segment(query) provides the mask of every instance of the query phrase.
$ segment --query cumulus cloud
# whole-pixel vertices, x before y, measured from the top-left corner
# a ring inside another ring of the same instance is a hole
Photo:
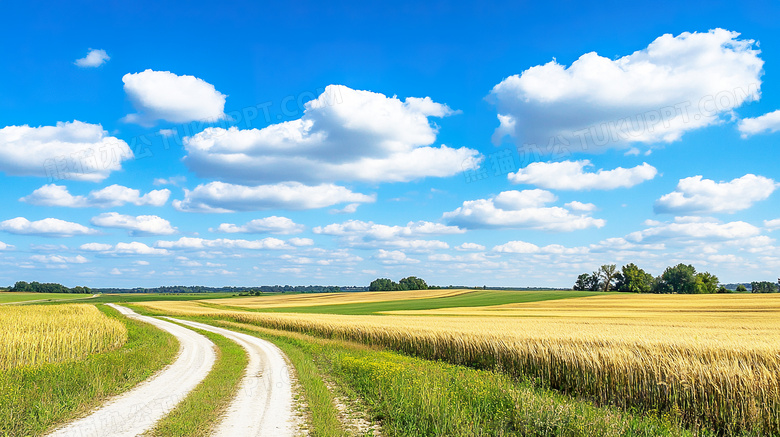
[[[617,59],[600,56],[594,52],[584,54],[568,67],[555,61],[532,67],[520,74],[508,77],[493,88],[489,98],[497,107],[500,125],[492,137],[497,145],[506,134],[513,137],[518,145],[525,144],[549,145],[552,141],[568,149],[587,150],[596,147],[624,147],[633,143],[668,143],[678,140],[686,132],[721,122],[734,109],[747,102],[759,99],[763,62],[753,40],[739,39],[739,33],[716,28],[706,33],[683,33],[675,37],[668,34],[659,37],[646,48]]]
[[[685,178],[680,180],[675,191],[663,196],[655,202],[654,209],[656,213],[695,214],[720,213],[722,212],[731,213],[749,208],[756,202],[767,199],[780,184],[766,177],[748,174],[728,182],[717,182],[707,179],[703,179],[701,175]]]
[[[243,225],[239,225],[227,223],[222,223],[215,229],[209,229],[213,232],[236,233],[261,233],[284,234],[291,234],[303,232],[304,226],[296,223],[290,218],[275,216],[265,218],[252,220]]]
[[[486,247],[480,244],[474,243],[468,243],[468,242],[454,247],[455,250],[462,251],[481,251],[485,250]]]
[[[428,99],[408,98],[404,101],[378,93],[350,89],[344,86],[330,85],[318,98],[306,103],[303,118],[269,126],[262,129],[210,128],[183,140],[187,152],[184,163],[199,176],[246,184],[296,181],[310,184],[336,181],[403,182],[426,177],[447,177],[476,167],[479,163],[479,152],[468,148],[432,147],[438,131],[429,121],[427,117],[443,117],[452,113],[451,108]]]
[[[343,223],[336,223],[325,226],[319,226],[312,229],[314,233],[339,237],[341,243],[351,247],[364,248],[390,247],[419,252],[423,252],[441,249],[448,249],[449,245],[445,242],[437,240],[429,240],[418,238],[435,235],[444,235],[461,234],[467,231],[454,226],[448,226],[443,224],[424,221],[410,222],[403,226],[391,226],[356,220],[350,220]]]
[[[396,250],[391,251],[380,249],[377,253],[375,257],[378,261],[384,264],[390,265],[401,264],[414,264],[420,262],[418,259],[410,258],[403,252]]]
[[[80,255],[74,257],[70,257],[61,255],[34,255],[29,258],[33,261],[45,264],[81,264],[89,262],[88,259]]]
[[[778,110],[753,118],[745,118],[739,121],[738,128],[742,138],[747,138],[753,135],[764,133],[772,133],[780,131],[780,110]]]
[[[780,218],[776,219],[770,220],[764,220],[764,227],[768,229],[769,230],[775,230],[780,229]]]
[[[176,241],[157,241],[155,244],[156,247],[167,249],[187,249],[191,250],[212,248],[227,249],[251,249],[255,250],[272,249],[286,249],[291,248],[289,244],[282,240],[270,237],[260,240],[228,239],[215,239],[211,240],[207,239],[187,237],[183,237]]]
[[[7,250],[12,248],[15,246],[9,245],[1,241],[0,242],[0,250]]]
[[[693,240],[708,241],[727,241],[754,237],[760,235],[760,229],[748,223],[741,221],[722,223],[712,218],[690,217],[677,217],[674,221],[670,222],[659,223],[641,231],[634,232],[626,236],[626,240],[633,242],[651,243],[656,242],[684,242]]]
[[[148,69],[139,73],[130,73],[123,76],[124,89],[130,101],[138,112],[137,114],[128,114],[124,120],[128,122],[149,125],[159,120],[163,120],[175,123],[183,123],[199,120],[216,120],[224,118],[224,108],[226,96],[217,91],[213,85],[203,80],[193,76],[185,75],[180,76],[167,71],[155,71]]]
[[[0,230],[13,234],[30,235],[53,237],[70,237],[80,235],[89,235],[96,234],[97,231],[76,223],[66,221],[54,218],[48,218],[36,221],[30,221],[22,216],[17,218],[6,220],[0,223]]]
[[[510,241],[504,244],[495,246],[492,250],[499,253],[528,254],[583,254],[588,253],[588,248],[569,248],[556,244],[549,245],[542,247],[535,245],[535,244],[522,241]]]
[[[336,236],[359,236],[365,239],[372,240],[391,240],[400,237],[414,237],[432,235],[461,234],[467,231],[456,226],[448,226],[443,224],[424,221],[410,222],[403,226],[393,226],[378,224],[370,221],[350,220],[343,223],[335,223],[322,227],[320,226],[313,228],[313,233]]]
[[[462,206],[453,211],[444,213],[443,220],[448,224],[469,229],[490,228],[518,228],[551,231],[565,232],[595,227],[599,228],[604,226],[606,222],[602,219],[596,219],[586,214],[575,214],[569,209],[561,207],[546,205],[557,200],[556,196],[546,190],[505,191],[494,197],[463,202]]]
[[[329,212],[332,214],[350,214],[355,213],[360,205],[359,203],[351,203],[340,209],[333,209]]]
[[[127,230],[129,235],[134,236],[164,235],[168,235],[176,233],[176,229],[172,227],[169,221],[155,215],[146,215],[136,216],[124,215],[114,212],[101,214],[92,218],[91,223],[96,226],[107,228],[117,228]]]
[[[91,124],[78,121],[71,122],[59,122],[54,126],[31,127],[27,125],[17,126],[8,126],[0,129],[0,170],[10,176],[29,176],[97,182],[101,181],[109,176],[111,172],[121,170],[121,163],[134,157],[133,153],[125,142],[109,135],[99,124]]]
[[[115,245],[100,243],[87,243],[80,246],[81,250],[92,252],[97,252],[101,254],[110,255],[167,255],[171,252],[165,249],[151,247],[143,243],[133,241],[135,242],[120,242]]]
[[[569,190],[610,190],[618,188],[629,188],[647,180],[653,179],[657,173],[656,168],[646,163],[632,168],[625,168],[619,167],[612,170],[606,170],[600,169],[595,172],[588,172],[584,169],[593,166],[589,160],[581,160],[579,161],[547,162],[537,162],[529,164],[526,168],[520,170],[516,173],[509,173],[508,178],[510,182],[517,184],[532,184],[546,189]]]
[[[212,182],[207,184],[198,185],[194,190],[185,190],[185,196],[183,200],[174,200],[172,204],[178,210],[188,212],[218,212],[251,211],[274,209],[300,210],[321,208],[347,202],[357,202],[362,203],[375,201],[375,195],[367,195],[353,192],[345,187],[329,184],[310,186],[295,182],[255,186],[245,186],[219,182]]]
[[[564,206],[574,211],[578,211],[589,212],[595,211],[597,208],[595,204],[591,203],[585,203],[577,201],[573,201],[564,204]]]
[[[87,54],[84,58],[77,59],[74,63],[76,65],[83,68],[97,67],[102,65],[110,59],[110,58],[106,51],[101,49],[92,49],[90,48]]]
[[[27,196],[20,198],[19,201],[41,206],[53,206],[79,208],[87,207],[106,208],[123,206],[127,203],[139,206],[163,206],[167,201],[170,195],[170,190],[166,189],[150,191],[142,196],[139,190],[115,184],[99,190],[92,191],[86,196],[78,195],[72,196],[64,185],[48,184],[37,189]]]

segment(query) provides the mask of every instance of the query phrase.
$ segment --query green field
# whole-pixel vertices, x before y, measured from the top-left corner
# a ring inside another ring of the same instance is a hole
[[[14,292],[0,292],[0,304],[33,301],[44,300],[42,301],[53,300],[63,300],[82,299],[91,297],[93,295],[89,294],[53,293]]]
[[[218,306],[224,308],[230,308],[245,311],[288,313],[331,314],[354,315],[374,315],[389,311],[402,311],[407,310],[416,311],[446,308],[477,307],[564,299],[593,296],[594,292],[584,291],[511,291],[477,290],[454,296],[418,299],[378,301],[342,304],[265,308],[248,308],[223,305]]]
[[[177,294],[151,293],[127,293],[125,294],[104,294],[90,301],[90,303],[126,303],[139,302],[162,301],[183,301],[209,299],[227,298],[235,296],[235,293],[199,293]]]

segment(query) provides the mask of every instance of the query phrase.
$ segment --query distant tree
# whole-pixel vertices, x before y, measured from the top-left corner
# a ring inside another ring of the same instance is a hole
[[[423,290],[428,289],[427,283],[423,279],[413,276],[412,276],[401,279],[399,282],[399,289],[406,290]]]
[[[719,286],[716,292],[717,292],[718,294],[729,293],[733,292],[724,286],[722,285],[720,286]]]
[[[391,280],[386,278],[378,278],[370,283],[369,287],[369,291],[394,291],[398,290],[398,284]]]
[[[659,288],[660,292],[683,294],[694,294],[698,291],[696,277],[696,269],[691,265],[686,265],[681,263],[676,266],[667,268],[661,276],[659,283]]]
[[[748,291],[746,287],[742,284],[737,285],[735,292],[746,292]]]
[[[586,273],[579,275],[572,290],[579,291],[583,291],[590,290],[590,285],[589,281],[590,275]]]
[[[716,292],[719,283],[719,279],[714,275],[706,272],[696,274],[696,293],[708,294],[712,294]]]
[[[601,285],[600,276],[598,272],[594,272],[588,276],[588,290],[591,291],[598,291],[601,289]]]
[[[758,282],[751,282],[752,293],[774,293],[778,292],[778,286],[772,282],[764,281]]]
[[[609,292],[618,274],[617,268],[615,264],[608,264],[606,265],[602,265],[596,273],[602,281],[601,285],[602,291]]]
[[[654,277],[634,264],[631,263],[622,267],[622,272],[618,281],[615,287],[617,291],[625,292],[644,293],[651,292],[654,280]]]

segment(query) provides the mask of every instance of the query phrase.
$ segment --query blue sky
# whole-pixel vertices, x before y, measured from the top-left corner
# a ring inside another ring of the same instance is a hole
[[[148,1],[129,4],[36,2],[5,5],[0,32],[4,62],[0,66],[0,192],[5,207],[0,215],[0,284],[32,279],[98,287],[122,287],[185,284],[221,285],[304,284],[364,285],[377,277],[419,276],[438,285],[570,286],[577,275],[607,263],[634,263],[657,275],[669,264],[687,262],[728,282],[775,279],[780,272],[778,142],[780,124],[780,34],[777,3],[767,2],[604,2],[597,7],[571,2],[388,3],[266,4],[252,2],[169,4]]]

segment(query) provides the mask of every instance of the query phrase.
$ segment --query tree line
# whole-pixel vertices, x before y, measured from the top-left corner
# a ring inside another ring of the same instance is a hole
[[[64,293],[85,294],[92,293],[92,290],[88,287],[77,286],[73,288],[69,288],[57,283],[41,283],[34,281],[29,283],[24,281],[18,281],[7,291],[14,292],[25,292],[48,293]]]
[[[429,289],[429,287],[423,279],[413,276],[409,276],[400,280],[398,283],[386,278],[379,278],[371,282],[369,286],[369,291],[391,291],[414,290],[422,290]]]
[[[615,264],[602,265],[597,271],[590,274],[586,273],[579,275],[573,289],[578,290],[601,291],[613,291],[643,293],[675,294],[695,294],[728,293],[732,291],[719,284],[718,277],[708,272],[698,273],[692,265],[680,264],[668,267],[660,276],[653,276],[631,262],[618,270]]]

